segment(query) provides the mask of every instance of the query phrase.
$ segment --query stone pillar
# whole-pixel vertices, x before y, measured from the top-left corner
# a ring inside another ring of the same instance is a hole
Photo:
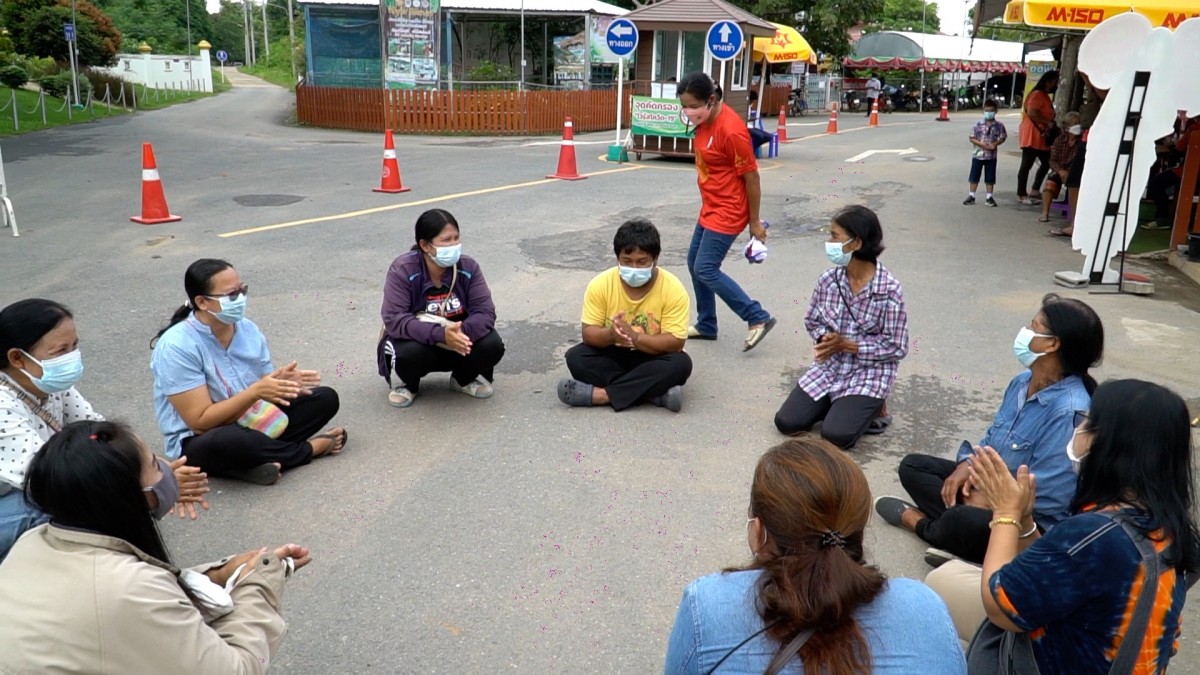
[[[206,40],[201,40],[198,44],[199,54],[198,61],[193,61],[192,66],[192,76],[196,81],[195,85],[197,90],[211,93],[214,91],[213,84],[213,77],[211,59],[210,53],[212,45]]]
[[[152,49],[145,41],[137,48],[142,57],[140,67],[140,79],[142,84],[147,87],[158,88],[152,70],[152,65],[150,56]]]

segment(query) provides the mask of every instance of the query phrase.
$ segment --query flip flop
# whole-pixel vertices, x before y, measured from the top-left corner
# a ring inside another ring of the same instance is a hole
[[[762,340],[775,326],[777,322],[776,318],[772,317],[764,324],[758,327],[749,329],[744,345],[743,351],[749,351],[759,344]]]
[[[1039,223],[1047,223],[1051,220],[1047,217],[1039,217],[1038,220]]]
[[[348,431],[343,428],[341,434],[326,433],[318,434],[309,440],[323,439],[327,439],[333,442],[329,450],[319,456],[332,456],[337,455],[344,451],[348,438]],[[341,447],[335,450],[338,444],[337,442],[340,437],[341,443]]]
[[[1068,233],[1063,230],[1063,228],[1053,228],[1048,231],[1048,236],[1067,238],[1071,238],[1073,235],[1073,233]]]
[[[569,378],[565,378],[558,381],[557,394],[560,401],[570,406],[581,407],[589,407],[593,405],[592,399],[594,386]]]

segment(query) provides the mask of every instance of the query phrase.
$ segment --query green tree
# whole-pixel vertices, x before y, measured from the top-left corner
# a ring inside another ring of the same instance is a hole
[[[124,51],[133,51],[143,40],[159,53],[184,54],[188,52],[188,12],[190,12],[192,52],[200,40],[210,38],[212,32],[208,13],[203,0],[96,0],[97,4],[109,15],[125,37]]]
[[[816,51],[839,59],[852,51],[848,33],[849,29],[883,13],[886,0],[733,0],[733,3],[765,19],[796,27]]]
[[[867,24],[867,31],[874,32],[887,30],[935,34],[940,32],[940,22],[938,16],[938,6],[936,2],[924,2],[920,0],[884,0],[884,10],[879,16]]]
[[[215,50],[222,49],[229,53],[231,61],[248,63],[245,53],[244,40],[245,31],[242,5],[231,0],[221,0],[219,11],[210,16],[211,36],[209,40]]]
[[[3,18],[17,52],[30,56],[52,58],[65,65],[69,59],[69,51],[62,27],[71,21],[71,8],[69,0],[5,0]],[[79,66],[103,66],[112,64],[120,48],[121,35],[107,15],[87,0],[76,0],[76,43]]]

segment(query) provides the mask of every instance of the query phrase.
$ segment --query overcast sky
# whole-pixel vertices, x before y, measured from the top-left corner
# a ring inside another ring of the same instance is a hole
[[[975,4],[975,0],[937,0],[939,8],[938,12],[942,33],[957,35],[964,35],[963,23],[969,8]],[[207,0],[208,12],[213,13],[219,11],[220,0]]]
[[[974,6],[976,0],[937,0],[941,31],[946,34],[957,35],[966,35],[963,25],[970,7]]]

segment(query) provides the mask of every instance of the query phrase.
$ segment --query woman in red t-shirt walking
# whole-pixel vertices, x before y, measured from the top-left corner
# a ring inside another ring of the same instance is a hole
[[[721,271],[721,264],[735,240],[749,226],[751,235],[765,243],[767,234],[759,214],[761,191],[759,175],[746,125],[736,112],[723,106],[721,91],[706,73],[698,72],[686,75],[678,85],[679,97],[688,125],[695,125],[694,147],[702,207],[688,253],[688,268],[692,279],[697,305],[697,322],[688,329],[688,339],[713,340],[717,338],[716,295],[720,297],[749,327],[743,351],[754,348],[775,325],[776,321],[759,303],[748,296],[735,281]]]

